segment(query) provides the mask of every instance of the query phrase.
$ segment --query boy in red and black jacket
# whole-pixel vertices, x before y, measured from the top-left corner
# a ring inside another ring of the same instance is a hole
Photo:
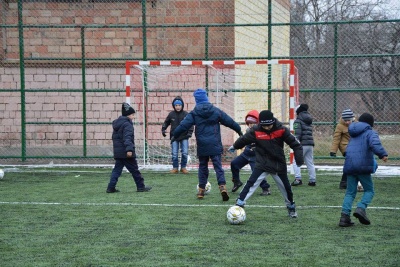
[[[242,136],[237,139],[233,145],[228,150],[233,151],[236,149],[240,149],[249,144],[255,143],[255,148],[256,160],[255,167],[250,177],[242,190],[236,203],[239,206],[243,207],[262,181],[263,181],[268,174],[272,176],[283,196],[288,210],[289,216],[293,218],[297,218],[297,213],[295,207],[295,203],[293,199],[293,194],[287,173],[287,166],[285,154],[283,148],[285,143],[293,150],[297,166],[301,166],[304,162],[303,157],[303,150],[299,141],[293,136],[288,128],[284,126],[274,117],[272,112],[268,110],[260,111],[259,118],[259,124],[251,129]]]

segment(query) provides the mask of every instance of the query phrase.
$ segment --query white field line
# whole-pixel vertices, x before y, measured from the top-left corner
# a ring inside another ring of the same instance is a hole
[[[48,202],[6,202],[0,201],[0,205],[54,205],[77,206],[143,206],[166,207],[229,207],[233,205],[210,204],[208,205],[200,204],[170,204],[154,203],[150,204],[128,203],[76,203],[78,202],[72,203]],[[341,206],[320,206],[314,205],[312,206],[296,206],[296,208],[301,209],[309,209],[330,208],[341,208]],[[249,208],[284,208],[287,206],[271,205],[246,205],[246,209]],[[369,209],[392,210],[400,210],[400,207],[375,207],[371,206],[367,208]]]

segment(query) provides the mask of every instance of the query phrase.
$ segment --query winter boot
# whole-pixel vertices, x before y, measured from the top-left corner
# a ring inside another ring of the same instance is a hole
[[[221,185],[223,184],[219,185],[219,188],[222,198],[223,201],[227,201],[229,200],[229,196],[226,189],[226,185],[224,184],[225,185]]]
[[[236,192],[243,184],[239,179],[239,181],[232,179],[232,181],[234,184],[233,189],[232,187],[232,192]]]
[[[177,168],[174,168],[170,170],[170,173],[173,174],[177,174],[179,172]]]
[[[271,193],[270,188],[266,188],[265,190],[263,187],[262,192],[260,195],[263,196],[271,195]]]
[[[199,199],[203,199],[205,194],[205,189],[200,188],[198,189],[197,198]]]
[[[347,181],[341,181],[339,185],[339,189],[347,189]]]
[[[341,215],[339,225],[341,227],[346,227],[353,226],[354,224],[354,222],[352,222],[350,216],[344,213],[341,213]]]
[[[184,174],[188,174],[190,172],[185,168],[181,168],[180,172]]]
[[[369,225],[370,223],[370,221],[367,216],[366,213],[365,209],[359,207],[358,206],[353,214],[353,216],[354,216],[360,220],[358,221],[362,224]]]

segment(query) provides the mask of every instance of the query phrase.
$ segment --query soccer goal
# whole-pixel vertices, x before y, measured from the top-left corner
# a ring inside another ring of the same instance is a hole
[[[296,85],[297,73],[293,60],[245,60],[223,61],[126,61],[126,99],[137,111],[135,121],[135,132],[136,150],[139,164],[156,168],[170,168],[172,163],[169,135],[170,126],[167,130],[167,137],[163,137],[161,133],[161,126],[169,112],[173,110],[172,101],[177,96],[181,96],[184,101],[184,109],[189,112],[196,106],[193,93],[198,87],[207,90],[210,102],[224,111],[242,126],[242,131],[246,129],[244,118],[247,112],[253,109],[259,110],[270,109],[278,119],[291,129],[293,129],[294,111],[298,89]],[[236,133],[228,128],[221,126],[224,146],[228,148],[238,137]],[[189,166],[197,166],[195,135],[189,141]],[[235,155],[224,152],[223,160],[227,166]],[[292,157],[287,147],[288,163]]]

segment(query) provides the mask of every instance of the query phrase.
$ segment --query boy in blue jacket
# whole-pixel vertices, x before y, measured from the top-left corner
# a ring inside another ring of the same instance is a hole
[[[374,154],[376,155],[385,162],[388,160],[388,154],[382,145],[377,132],[372,129],[374,123],[374,119],[372,115],[368,113],[363,113],[359,118],[359,122],[350,124],[349,129],[350,139],[346,151],[345,161],[343,171],[347,176],[347,187],[342,207],[342,211],[339,226],[344,227],[348,227],[354,225],[350,218],[350,216],[352,205],[357,193],[357,185],[359,181],[364,188],[364,192],[360,202],[357,203],[357,207],[353,215],[363,224],[369,225],[370,221],[366,214],[366,209],[373,199],[374,193],[374,188],[371,173],[375,173],[377,167],[377,163],[374,158]]]
[[[120,191],[115,188],[124,166],[125,166],[132,175],[137,187],[137,192],[146,192],[151,190],[151,187],[145,186],[143,178],[138,168],[135,151],[133,120],[136,111],[127,103],[122,103],[122,116],[113,121],[112,125],[113,129],[112,139],[113,143],[113,150],[115,162],[115,165],[112,171],[109,183],[107,188],[106,193],[116,193]]]
[[[224,112],[210,103],[207,96],[207,92],[203,89],[197,89],[193,94],[196,104],[195,108],[189,113],[175,130],[173,134],[176,139],[184,132],[188,131],[195,124],[195,133],[197,148],[197,154],[199,162],[198,178],[199,188],[197,195],[197,199],[204,199],[205,187],[208,181],[209,172],[208,165],[209,160],[211,159],[216,174],[220,192],[223,201],[229,201],[229,196],[226,187],[226,183],[224,171],[222,167],[222,161],[223,147],[221,139],[221,131],[220,126],[221,124],[232,129],[241,136],[242,134],[240,125]]]

